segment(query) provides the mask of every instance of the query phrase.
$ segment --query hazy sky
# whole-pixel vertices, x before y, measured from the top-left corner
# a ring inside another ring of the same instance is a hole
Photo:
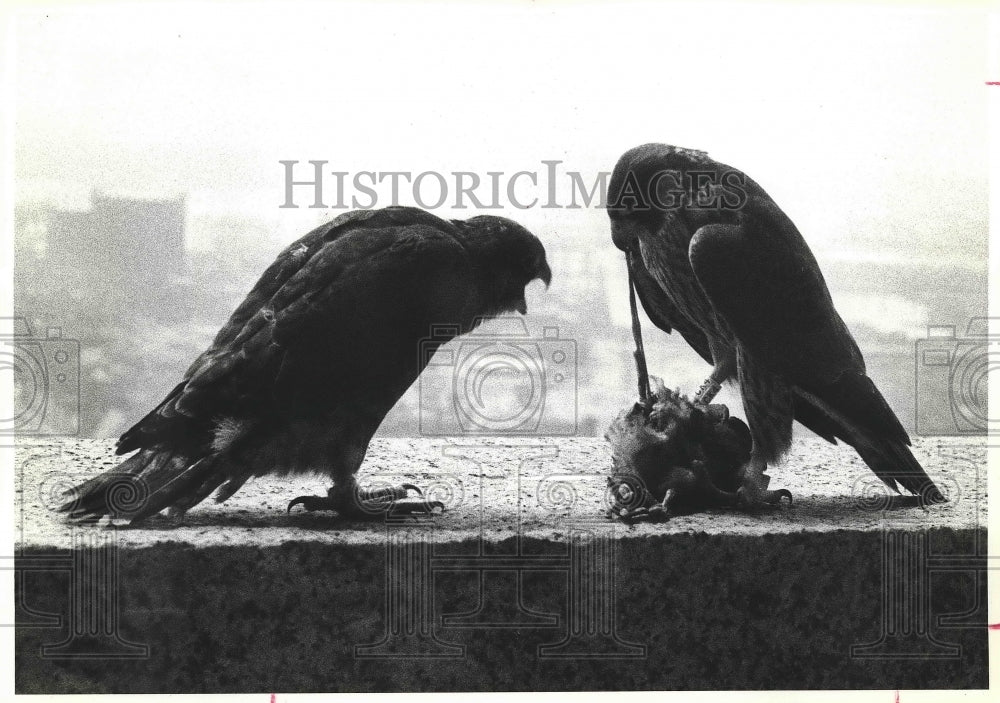
[[[987,23],[982,12],[852,6],[842,9],[743,5],[512,3],[473,4],[135,5],[22,12],[12,33],[16,94],[17,198],[86,207],[90,187],[152,196],[188,192],[191,211],[227,211],[268,218],[285,240],[330,213],[277,209],[284,196],[282,159],[327,160],[332,171],[540,171],[542,159],[561,159],[563,167],[593,178],[629,147],[651,140],[698,148],[749,173],[776,198],[820,255],[984,259],[987,251]],[[547,237],[607,236],[604,212],[531,209],[507,211]]]

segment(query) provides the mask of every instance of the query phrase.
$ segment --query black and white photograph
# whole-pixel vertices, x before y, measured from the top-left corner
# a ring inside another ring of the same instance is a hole
[[[989,461],[1000,426],[988,392],[1000,379],[1000,322],[990,317],[990,205],[1000,208],[994,175],[1000,156],[1000,12],[993,3],[887,2],[264,1],[5,3],[2,8],[3,246],[0,275],[0,447],[6,504],[4,695],[222,694],[275,703],[310,694],[551,692],[661,692],[682,698],[755,693],[777,700],[804,700],[829,691],[860,701],[989,700],[1000,623],[988,531]]]

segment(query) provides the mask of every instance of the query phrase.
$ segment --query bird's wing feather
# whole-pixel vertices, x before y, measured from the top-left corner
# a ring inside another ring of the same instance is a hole
[[[118,452],[123,453],[176,438],[178,431],[194,435],[251,398],[274,390],[287,355],[325,354],[326,368],[350,374],[341,364],[351,356],[362,335],[379,335],[378,330],[390,330],[408,305],[418,304],[423,281],[402,273],[417,270],[432,275],[443,267],[459,268],[465,260],[465,252],[448,223],[420,211],[396,212],[391,210],[375,212],[365,217],[342,218],[313,231],[282,252],[227,323],[210,348],[191,365],[184,379],[159,406],[119,439]],[[424,259],[431,267],[414,267],[414,259]]]
[[[834,307],[819,267],[801,236],[787,218],[763,220],[749,220],[740,224],[706,225],[696,231],[690,243],[689,258],[697,279],[717,314],[725,320],[743,348],[752,355],[757,364],[785,378],[793,384],[811,387],[833,383],[847,370],[865,372],[864,362],[856,344]]]
[[[649,319],[662,331],[670,334],[675,328],[690,346],[709,364],[713,362],[707,338],[700,328],[690,323],[669,298],[665,295],[648,270],[640,257],[634,257],[632,270],[633,282],[640,302]]]
[[[861,352],[835,309],[818,266],[803,239],[786,217],[727,225],[705,225],[694,234],[689,251],[691,264],[716,313],[726,321],[746,353],[759,365],[789,381],[795,396],[796,418],[826,438],[839,437],[854,446],[878,476],[894,488],[897,481],[917,493],[931,482],[908,450],[909,435],[866,372]]]
[[[345,213],[311,231],[285,248],[265,271],[246,297],[234,311],[227,322],[218,332],[210,348],[192,364],[188,376],[198,367],[201,359],[229,345],[243,330],[248,321],[262,309],[279,290],[284,285],[323,247],[345,233],[356,229],[377,212],[360,210]]]

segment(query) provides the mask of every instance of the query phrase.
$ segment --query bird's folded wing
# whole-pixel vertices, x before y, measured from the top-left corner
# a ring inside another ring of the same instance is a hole
[[[907,444],[910,439],[865,370],[864,360],[850,332],[835,309],[819,267],[800,234],[787,220],[745,222],[740,225],[706,225],[695,233],[688,252],[695,274],[718,315],[723,317],[755,364],[787,379],[795,391],[796,419],[830,440],[835,435],[855,443],[863,436],[878,436]]]
[[[662,291],[639,256],[633,259],[632,275],[638,298],[649,319],[660,329],[668,333],[676,329],[690,346],[710,365],[713,361],[707,338],[699,328],[689,322],[673,303]]]
[[[273,391],[285,356],[314,343],[320,335],[331,366],[337,366],[337,350],[350,354],[360,326],[392,324],[383,315],[408,295],[417,296],[412,270],[419,270],[419,258],[439,266],[459,266],[466,254],[452,234],[441,230],[448,225],[435,217],[436,224],[410,224],[403,214],[379,212],[367,217],[341,218],[306,235],[283,252],[233,314],[212,345],[190,367],[184,379],[161,404],[119,439],[118,452],[122,453],[154,443],[174,418],[209,421],[224,415],[248,400]]]
[[[284,249],[264,272],[244,300],[234,311],[227,322],[218,332],[211,346],[204,354],[209,355],[229,345],[243,330],[248,321],[265,306],[276,293],[324,246],[346,233],[354,230],[372,217],[377,211],[358,210],[346,213],[314,229]],[[201,357],[193,363],[187,375],[190,376],[199,365]]]
[[[752,355],[755,363],[797,384],[808,386],[833,382],[847,369],[864,373],[864,362],[856,344],[834,307],[818,265],[801,236],[789,221],[749,221],[742,224],[706,225],[695,232],[688,250],[692,267],[715,312],[725,320],[746,352]]]

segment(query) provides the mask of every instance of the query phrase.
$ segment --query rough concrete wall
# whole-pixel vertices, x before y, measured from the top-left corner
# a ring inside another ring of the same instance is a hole
[[[513,616],[545,627],[459,629],[440,625],[442,615],[475,611],[480,601],[480,577],[473,571],[442,572],[436,576],[432,631],[440,643],[465,647],[446,659],[358,659],[354,646],[379,642],[386,631],[386,547],[293,542],[273,547],[197,547],[170,543],[120,553],[121,635],[125,640],[149,645],[149,658],[134,660],[63,660],[39,657],[39,646],[66,638],[67,628],[17,630],[16,689],[18,693],[260,692],[876,688],[981,688],[987,685],[987,630],[931,626],[931,638],[961,647],[959,655],[937,660],[862,659],[851,656],[851,646],[877,641],[882,631],[882,542],[879,533],[841,531],[748,537],[694,534],[620,541],[615,576],[615,631],[623,645],[604,653],[636,653],[635,645],[646,648],[644,656],[632,658],[561,659],[539,655],[538,646],[561,642],[568,632],[566,574],[530,569],[523,578],[520,609],[510,582],[495,575],[484,579],[482,620]],[[987,596],[970,573],[949,573],[933,577],[931,613],[965,612]],[[67,612],[68,575],[40,571],[25,575],[25,602],[39,611]],[[944,529],[929,533],[936,554],[970,553],[974,533]],[[526,540],[521,552],[543,554],[563,549],[546,541]],[[512,542],[491,545],[498,554],[511,551]],[[930,640],[923,641],[924,654],[937,650]],[[542,623],[546,614],[559,617],[556,625]],[[473,548],[458,544],[456,554]]]

